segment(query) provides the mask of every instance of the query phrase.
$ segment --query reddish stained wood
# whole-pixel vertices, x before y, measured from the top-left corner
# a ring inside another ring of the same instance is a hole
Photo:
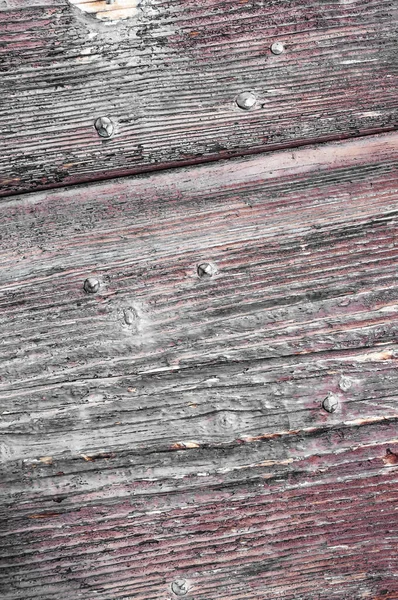
[[[6,108],[1,114],[0,167],[0,195],[17,192],[226,157],[257,151],[392,130],[397,126],[397,79],[396,60],[397,11],[394,0],[368,0],[317,2],[294,0],[282,3],[250,2],[226,0],[140,2],[136,16],[118,24],[100,24],[63,0],[36,0],[29,8],[19,0],[6,0],[0,23],[1,97]],[[111,141],[99,138],[93,126],[97,116],[112,116],[117,132]],[[237,108],[234,101],[238,92],[251,89],[259,99],[254,111],[245,112]],[[269,51],[273,41],[283,41],[286,53],[276,57]]]
[[[126,458],[119,469],[110,464],[78,476],[74,473],[72,486],[60,497],[51,492],[51,473],[26,475],[35,490],[29,503],[42,508],[41,518],[32,518],[26,491],[12,510],[12,519],[8,524],[10,539],[4,562],[8,582],[16,577],[13,587],[4,588],[4,598],[43,598],[74,594],[90,599],[94,593],[98,598],[171,598],[170,583],[176,578],[185,577],[192,587],[188,598],[265,598],[308,599],[396,597],[398,590],[396,575],[396,540],[397,470],[384,468],[381,458],[386,450],[384,445],[372,444],[344,451],[324,453],[314,465],[313,459],[295,463],[289,472],[253,465],[234,472],[224,474],[204,473],[180,480],[172,476],[151,477],[151,466],[156,460],[160,468],[165,457],[150,457],[147,478],[139,479]],[[55,516],[47,512],[56,497],[60,509]],[[176,454],[168,466],[179,471],[181,463]],[[67,483],[59,481],[58,489]]]
[[[188,600],[258,600],[375,600],[398,598],[398,487],[397,314],[396,261],[398,133],[368,138],[108,182],[3,199],[0,208],[0,232],[3,242],[0,257],[1,459],[0,589],[4,600],[46,600],[53,598],[169,600],[173,580],[185,578],[189,585]],[[83,294],[83,279],[94,273],[103,283],[98,295]],[[213,278],[197,278],[196,265],[210,259],[219,269]],[[339,401],[338,411],[326,414],[321,404],[330,393]]]

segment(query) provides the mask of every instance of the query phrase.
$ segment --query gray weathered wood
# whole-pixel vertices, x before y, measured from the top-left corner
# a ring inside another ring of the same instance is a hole
[[[0,105],[0,195],[118,175],[307,143],[312,141],[343,138],[391,130],[397,127],[397,9],[395,0],[355,0],[264,2],[243,2],[239,0],[141,1],[134,17],[120,22],[101,23],[64,0],[3,0],[0,4]],[[107,141],[97,135],[93,122],[102,115],[115,120],[116,134]],[[258,102],[252,111],[243,111],[235,105],[235,96],[246,89],[255,92]],[[269,49],[275,40],[283,42],[287,51],[276,57]]]
[[[55,598],[164,600],[175,598],[170,586],[175,579],[187,579],[189,600],[332,600],[396,599],[398,595],[397,514],[398,417],[397,378],[397,176],[398,134],[391,134],[103,183],[7,198],[0,205],[1,260],[0,335],[1,516],[0,584],[4,600],[47,600]],[[196,267],[207,260],[219,269],[212,278],[198,278]],[[84,294],[83,281],[92,275],[103,282],[98,294]],[[326,397],[338,403],[337,411],[328,414],[321,406]]]

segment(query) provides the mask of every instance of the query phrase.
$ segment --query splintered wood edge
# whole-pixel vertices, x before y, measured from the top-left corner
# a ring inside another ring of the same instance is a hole
[[[95,18],[106,21],[116,21],[129,18],[135,15],[138,3],[138,0],[116,0],[111,4],[107,4],[105,0],[98,1],[96,0],[87,0],[83,1],[79,0],[69,0],[70,4],[74,5],[83,12],[89,14]]]

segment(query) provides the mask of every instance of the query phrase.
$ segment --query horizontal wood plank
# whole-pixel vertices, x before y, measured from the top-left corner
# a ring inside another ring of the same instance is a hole
[[[0,195],[197,162],[323,140],[337,139],[391,130],[397,127],[397,10],[395,0],[334,0],[312,3],[307,0],[290,0],[284,3],[244,2],[233,0],[139,2],[135,15],[117,23],[102,23],[66,0],[36,0],[28,5],[22,0],[6,0],[0,4],[0,89],[3,108],[0,118]],[[114,135],[109,140],[98,135],[93,123],[103,115],[114,121]],[[251,91],[257,100],[251,111],[241,110],[235,102],[238,93]],[[281,42],[286,50],[278,56],[270,52],[272,43]],[[115,5],[105,5],[113,15]]]
[[[257,463],[242,465],[239,470],[226,468],[179,477],[182,461],[191,462],[193,450],[180,452],[183,456],[159,454],[151,455],[140,479],[127,457],[116,466],[113,458],[99,460],[83,472],[77,463],[69,476],[57,464],[23,468],[25,488],[18,495],[18,501],[3,507],[4,523],[0,533],[2,541],[2,599],[42,599],[73,596],[90,599],[137,598],[141,600],[178,598],[171,590],[173,582],[184,579],[189,587],[185,598],[203,600],[210,598],[241,599],[331,600],[396,599],[398,590],[396,549],[398,534],[397,525],[398,471],[391,458],[398,460],[398,445],[371,443],[342,450],[339,443],[341,439],[337,431],[334,446],[324,453],[315,445],[316,455],[308,459],[292,461],[287,468],[281,463],[266,467],[257,448]],[[224,465],[229,463],[230,453],[223,452]],[[377,437],[381,430],[373,429],[370,434]]]
[[[95,184],[11,197],[0,202],[0,355],[2,368],[0,386],[0,515],[0,591],[3,600],[48,600],[52,598],[174,600],[181,588],[188,600],[395,600],[398,596],[398,491],[397,251],[398,133],[373,137]],[[83,282],[92,275],[102,283],[97,293],[84,293]],[[213,276],[198,276],[197,265],[213,264]],[[337,408],[334,412],[325,411],[325,400]]]

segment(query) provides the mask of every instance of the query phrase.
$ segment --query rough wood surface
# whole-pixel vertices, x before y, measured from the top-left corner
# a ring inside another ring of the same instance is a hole
[[[240,0],[141,0],[133,17],[118,23],[101,23],[65,0],[0,0],[0,96],[2,107],[0,118],[0,194],[9,193],[107,177],[180,164],[186,164],[250,152],[391,130],[397,127],[397,0],[332,0],[328,1],[290,0],[283,2],[248,2]],[[108,140],[98,137],[93,122],[103,115],[115,121],[115,136]],[[252,111],[239,110],[234,101],[238,93],[252,90],[258,100]],[[269,49],[275,40],[285,44],[285,52],[277,57]]]
[[[92,185],[12,197],[1,202],[0,309],[1,515],[1,598],[5,600],[46,600],[63,598],[164,600],[177,598],[171,587],[176,580],[185,580],[189,600],[396,600],[398,596],[398,397],[397,178],[398,133],[289,151]],[[87,276],[96,276],[103,282],[98,294],[85,294],[82,285]],[[213,277],[197,277],[197,265],[207,261],[218,267]],[[321,408],[325,398],[338,405],[332,414]]]
[[[137,0],[114,0],[108,3],[106,0],[69,0],[72,5],[87,13],[97,19],[105,21],[125,19],[134,17],[137,12]]]

